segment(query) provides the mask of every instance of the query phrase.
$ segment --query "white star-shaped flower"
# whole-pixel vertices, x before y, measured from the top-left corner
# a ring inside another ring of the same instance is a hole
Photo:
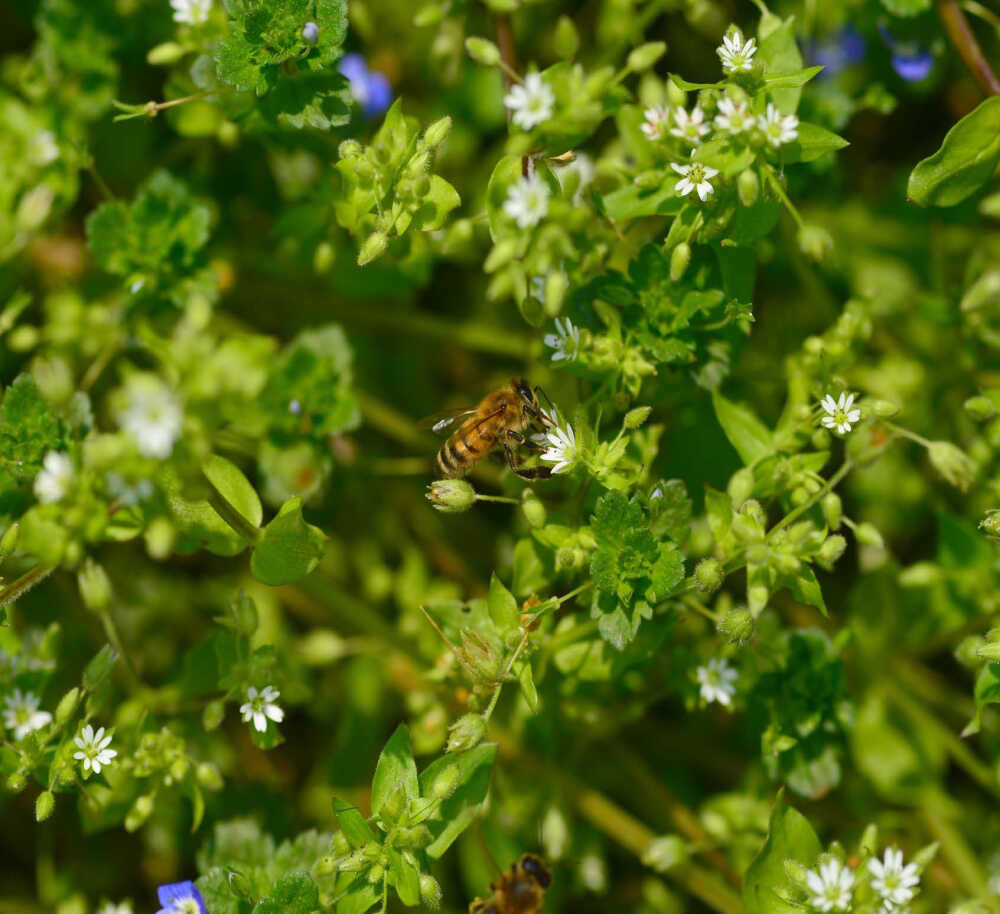
[[[117,904],[107,901],[98,909],[97,914],[133,914],[133,910],[132,906],[128,901]]]
[[[753,58],[758,47],[754,38],[744,39],[741,30],[735,29],[723,38],[723,43],[717,50],[725,73],[731,73],[751,70]]]
[[[516,222],[521,229],[537,225],[547,213],[550,190],[544,180],[535,173],[529,177],[522,177],[508,189],[508,195],[503,207],[505,213]]]
[[[541,461],[553,463],[552,473],[557,474],[569,470],[576,461],[578,456],[575,433],[571,425],[567,423],[564,427],[558,423],[539,438],[546,448],[540,456]]]
[[[169,457],[182,430],[183,413],[172,393],[163,384],[152,386],[143,385],[131,391],[128,404],[116,417],[120,427],[134,439],[138,450],[142,456],[160,459]]]
[[[579,328],[575,327],[569,318],[561,319],[555,319],[556,334],[547,334],[544,338],[544,344],[554,350],[551,357],[553,362],[565,359],[571,361],[576,359],[578,352],[580,333]]]
[[[260,691],[251,685],[247,690],[247,701],[241,706],[240,711],[245,722],[253,721],[254,728],[261,733],[267,729],[267,718],[279,724],[283,720],[284,712],[282,708],[275,703],[281,693],[269,685]]]
[[[34,493],[39,502],[46,504],[55,503],[61,500],[66,494],[72,481],[74,471],[72,461],[67,454],[55,451],[48,451],[43,460],[43,467],[35,477],[33,488]]]
[[[105,736],[105,728],[101,727],[95,732],[91,725],[87,724],[73,740],[80,750],[74,753],[74,758],[82,761],[82,766],[85,772],[92,770],[95,774],[99,774],[103,766],[108,766],[117,755],[117,751],[109,748],[112,739],[111,735]]]
[[[725,706],[730,706],[732,697],[735,693],[734,683],[738,676],[738,672],[728,664],[727,660],[720,658],[711,658],[706,665],[697,667],[696,676],[700,686],[700,694],[703,700],[710,702],[716,701]]]
[[[553,90],[537,72],[526,74],[523,84],[514,84],[503,100],[506,107],[512,114],[512,121],[526,131],[539,124],[543,123],[551,117],[555,100]]]
[[[869,861],[868,868],[872,875],[871,886],[881,896],[887,907],[894,909],[912,900],[920,880],[916,864],[912,863],[903,865],[903,855],[901,849],[887,848],[884,853],[883,861],[873,859]]]
[[[695,145],[699,144],[703,136],[708,133],[710,129],[709,125],[704,123],[704,113],[697,105],[689,114],[685,108],[679,107],[674,110],[674,118],[675,126],[669,130],[671,134]]]
[[[722,98],[718,104],[718,113],[714,119],[715,127],[732,135],[736,135],[753,127],[756,122],[754,116],[749,111],[746,102],[735,102],[727,96]]]
[[[644,112],[644,121],[640,128],[646,137],[650,140],[657,140],[662,137],[667,127],[669,120],[669,113],[665,107],[661,105],[656,105],[648,108]]]
[[[5,728],[13,730],[15,740],[21,740],[30,733],[40,729],[52,721],[51,713],[39,710],[40,699],[30,691],[23,693],[18,689],[14,689],[12,694],[4,697],[5,708],[2,713]]]
[[[773,147],[779,147],[784,144],[792,142],[798,137],[798,129],[799,121],[796,115],[782,115],[772,103],[768,103],[765,114],[758,117],[757,124],[767,140]]]
[[[173,17],[175,22],[191,25],[197,25],[208,20],[212,4],[211,0],[170,0],[170,4],[173,9]]]
[[[808,903],[821,912],[829,912],[833,907],[846,912],[851,902],[851,894],[854,881],[854,873],[834,858],[818,866],[818,870],[809,870],[806,875],[807,886],[812,895]]]
[[[821,418],[821,422],[824,427],[831,429],[842,435],[850,432],[853,424],[857,423],[861,416],[860,409],[852,408],[855,398],[853,394],[847,394],[842,392],[836,401],[828,393],[820,402],[820,406],[826,414]]]
[[[683,177],[676,183],[675,189],[681,196],[685,196],[694,190],[702,202],[715,192],[710,180],[719,174],[718,170],[709,166],[695,162],[688,164],[671,163],[671,168]]]

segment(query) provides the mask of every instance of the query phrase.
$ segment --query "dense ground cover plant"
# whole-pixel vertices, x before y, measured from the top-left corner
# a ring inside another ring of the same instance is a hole
[[[526,851],[551,868],[545,911],[983,913],[1000,905],[1000,629],[997,625],[1000,415],[1000,187],[1000,17],[974,0],[870,0],[728,4],[706,0],[476,3],[319,0],[43,0],[0,9],[0,515],[0,912],[347,913],[409,909],[460,911]],[[511,462],[544,478],[525,482],[501,460],[470,459],[467,478],[434,479],[437,441],[419,417],[477,401],[523,376],[540,419],[507,439]]]

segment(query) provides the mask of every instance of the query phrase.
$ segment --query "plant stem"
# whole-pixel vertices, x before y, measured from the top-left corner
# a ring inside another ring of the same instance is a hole
[[[114,649],[123,660],[129,676],[135,684],[139,684],[138,676],[134,665],[124,645],[110,611],[106,609],[99,614],[107,638]]]
[[[0,607],[3,607],[23,596],[26,592],[39,583],[54,570],[54,566],[39,564],[22,575],[11,583],[0,589]]]
[[[938,14],[952,43],[962,58],[965,64],[987,95],[1000,95],[1000,81],[986,59],[959,5],[957,0],[937,0]]]
[[[263,535],[262,531],[248,520],[224,497],[211,485],[208,495],[208,502],[220,517],[241,537],[251,543],[259,541]]]
[[[476,492],[476,501],[496,502],[512,504],[516,505],[520,504],[520,499],[504,496],[484,495]]]
[[[987,897],[990,892],[985,878],[975,855],[962,836],[942,814],[941,807],[945,805],[937,795],[931,794],[921,801],[918,808],[919,812],[932,835],[940,843],[943,856],[947,859],[950,869],[965,892],[977,897]]]
[[[794,509],[787,515],[775,524],[767,534],[769,536],[778,530],[786,526],[818,502],[844,478],[853,466],[849,458],[844,463],[832,477],[827,481],[825,485],[803,504]]]

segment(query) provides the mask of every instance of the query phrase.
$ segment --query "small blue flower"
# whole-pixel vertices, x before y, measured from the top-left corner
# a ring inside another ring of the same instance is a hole
[[[158,898],[162,908],[156,914],[208,914],[201,893],[191,880],[177,883],[165,885],[158,888]]]
[[[932,52],[922,47],[915,41],[897,40],[885,25],[880,24],[878,28],[882,39],[892,52],[891,64],[893,68],[900,77],[908,82],[919,82],[925,79],[930,73],[935,63],[935,57]]]
[[[863,35],[852,26],[847,25],[826,37],[812,46],[810,56],[813,64],[825,67],[819,78],[826,78],[835,75],[863,60],[867,54],[867,43]]]
[[[363,55],[356,53],[344,55],[337,69],[349,80],[352,95],[361,107],[365,116],[371,118],[383,113],[389,106],[392,100],[392,89],[386,76],[381,72],[369,70]]]

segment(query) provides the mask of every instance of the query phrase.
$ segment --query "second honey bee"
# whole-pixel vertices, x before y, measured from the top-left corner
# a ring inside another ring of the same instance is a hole
[[[549,467],[522,467],[516,451],[522,446],[537,447],[524,433],[530,429],[540,429],[553,424],[552,420],[539,404],[536,389],[532,389],[526,380],[518,378],[487,395],[476,408],[447,415],[432,426],[439,433],[448,431],[461,421],[437,454],[436,469],[441,478],[456,478],[466,476],[479,461],[496,450],[502,449],[508,464],[515,473],[525,479],[538,479],[552,476]]]
[[[525,853],[517,862],[513,864],[508,872],[503,874],[490,885],[491,893],[486,899],[478,898],[469,904],[469,914],[539,914],[546,891],[551,883],[551,875],[545,863],[537,856]]]

